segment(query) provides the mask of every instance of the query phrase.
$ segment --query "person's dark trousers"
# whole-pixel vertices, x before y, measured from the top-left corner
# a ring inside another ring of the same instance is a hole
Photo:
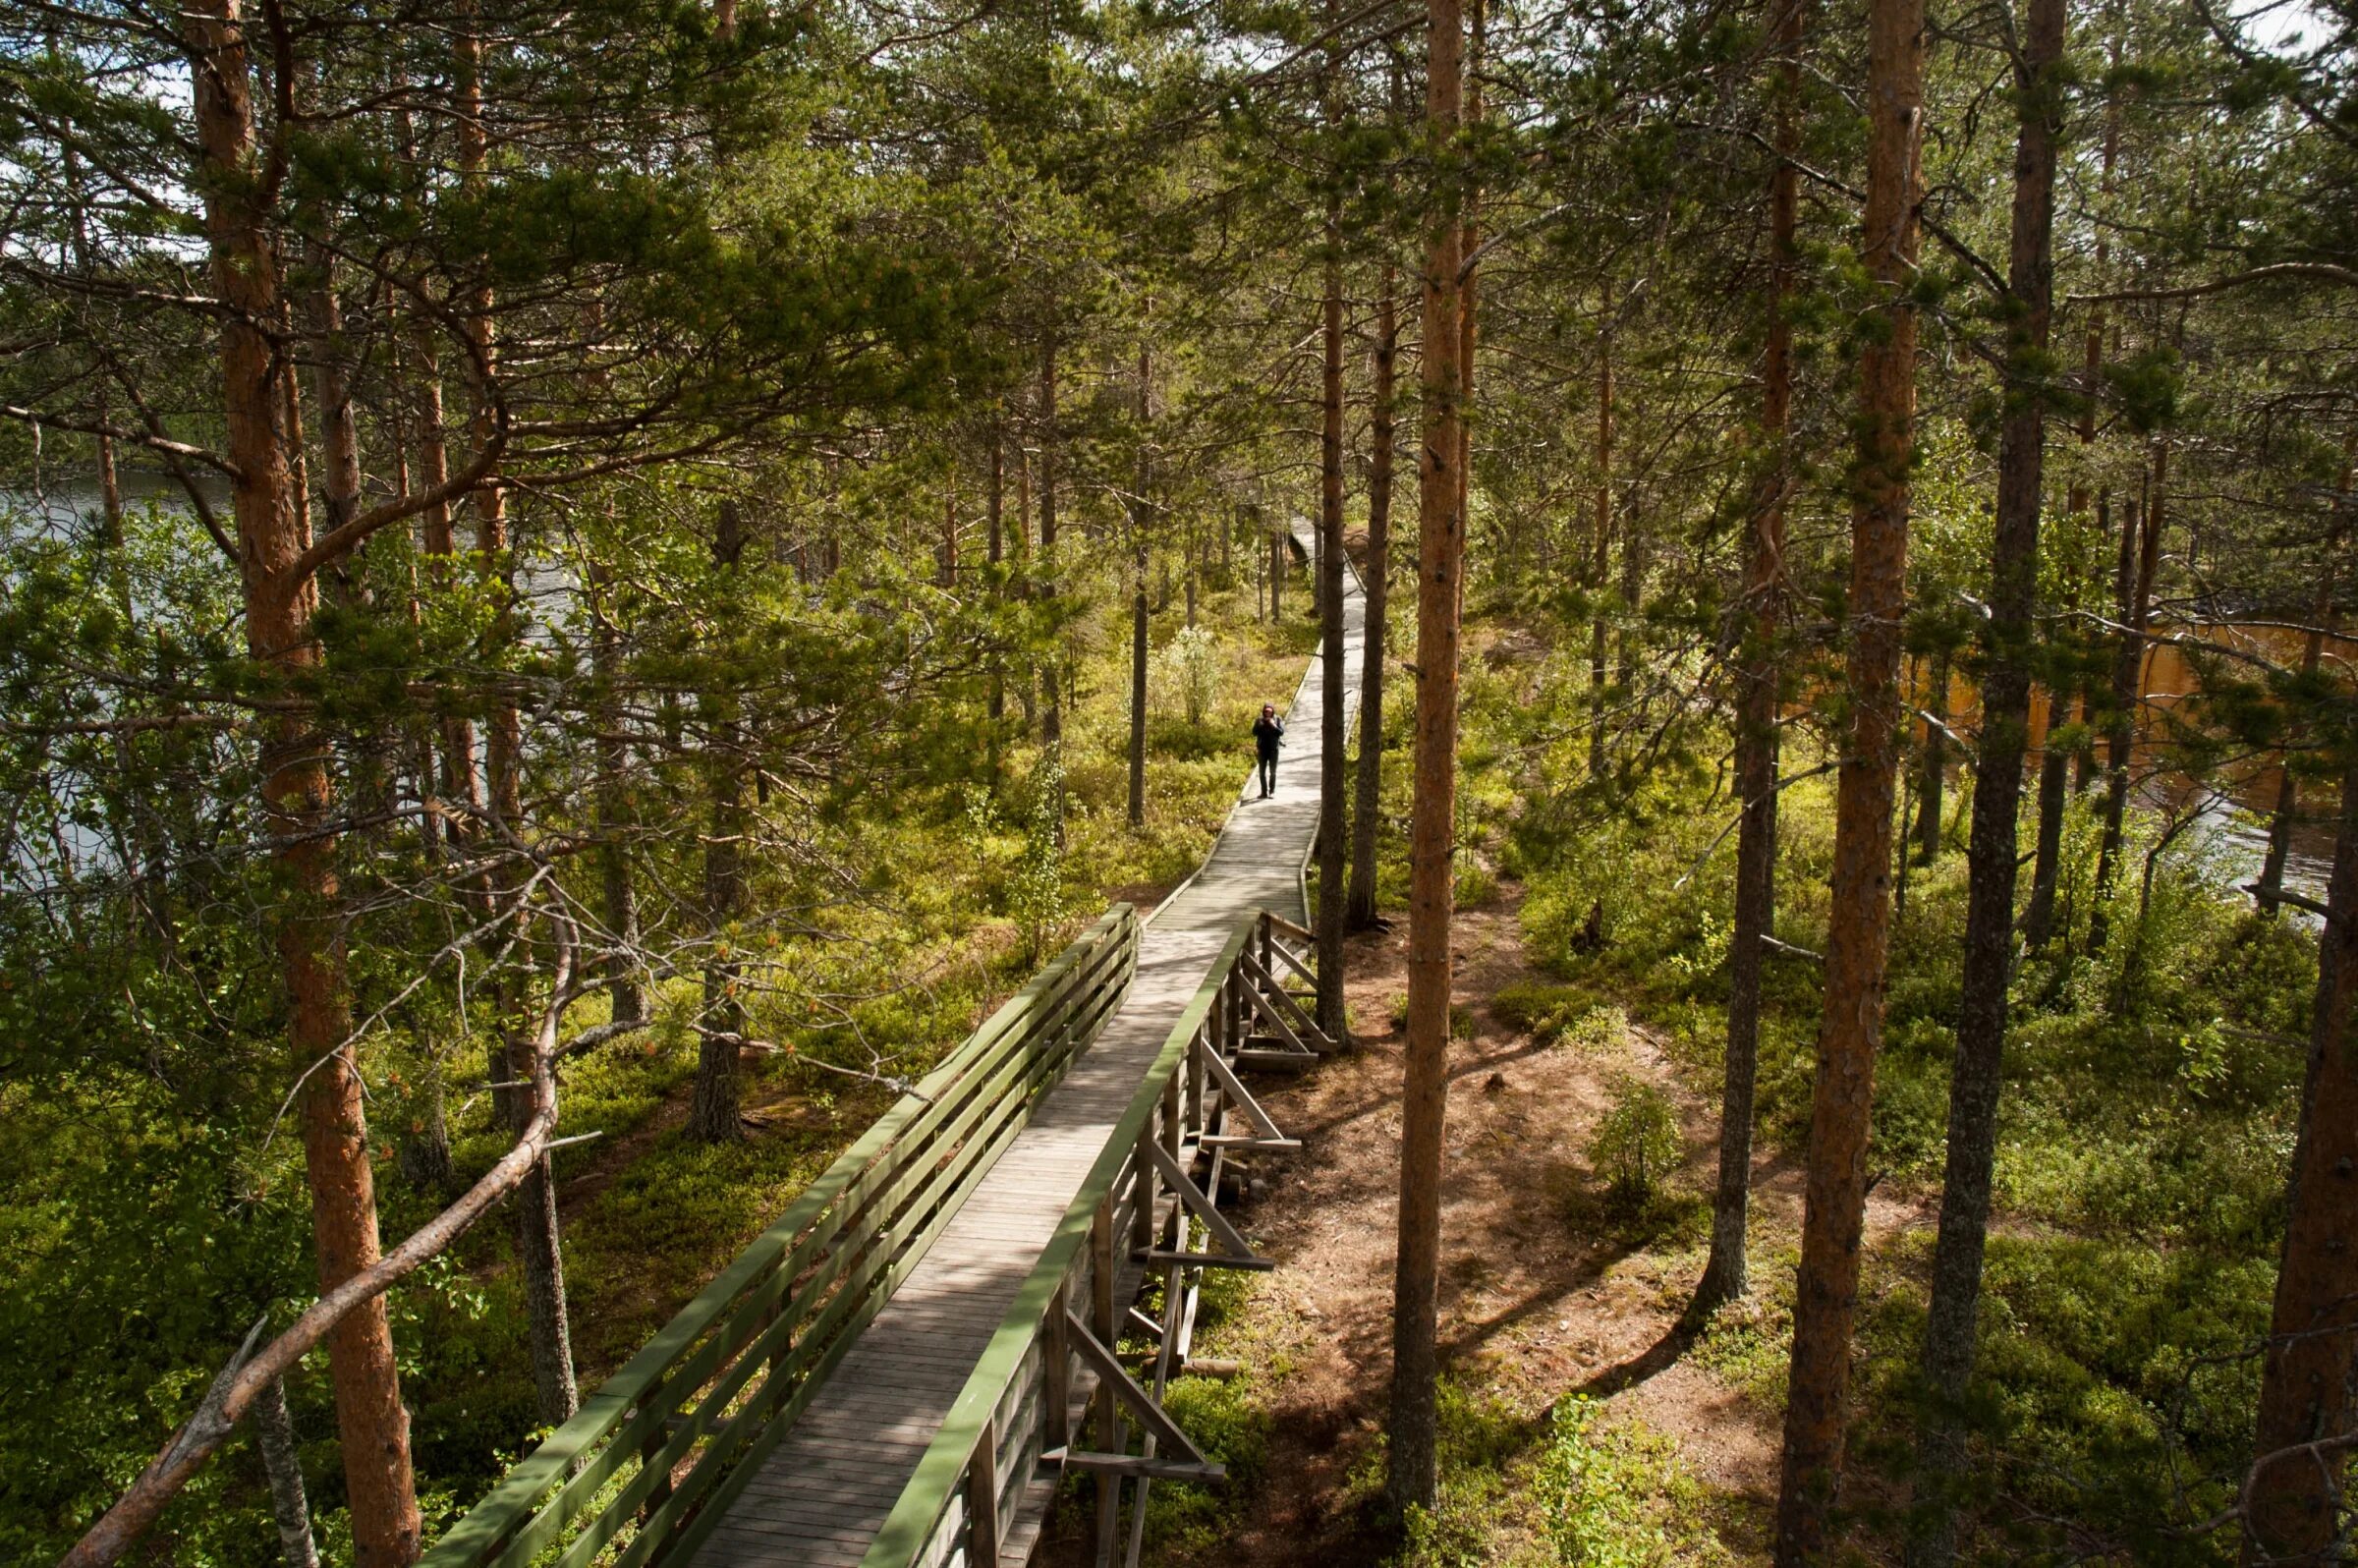
[[[1263,756],[1259,758],[1259,769],[1262,793],[1264,797],[1272,793],[1276,780],[1277,757],[1271,756]]]

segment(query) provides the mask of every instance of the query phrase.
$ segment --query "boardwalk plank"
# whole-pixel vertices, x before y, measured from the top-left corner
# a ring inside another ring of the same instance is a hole
[[[1263,802],[1250,778],[1206,865],[1155,915],[1143,935],[1133,985],[1091,1047],[1050,1092],[785,1438],[763,1461],[696,1558],[696,1568],[827,1568],[858,1563],[919,1461],[1160,1048],[1237,921],[1263,908],[1307,925],[1299,869],[1317,826],[1320,698],[1318,660],[1312,660],[1291,705],[1276,797]],[[1355,710],[1361,659],[1361,601],[1354,578],[1346,594],[1345,685]],[[1019,1564],[1039,1534],[1038,1507],[1054,1489],[1043,1483],[1009,1534],[1001,1564]],[[1130,1294],[1141,1270],[1126,1265],[1117,1283]]]

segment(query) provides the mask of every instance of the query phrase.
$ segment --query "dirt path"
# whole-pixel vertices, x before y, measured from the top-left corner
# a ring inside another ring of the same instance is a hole
[[[1776,1414],[1685,1356],[1673,1329],[1702,1266],[1709,1218],[1697,1197],[1635,1233],[1610,1219],[1584,1153],[1621,1073],[1654,1083],[1670,1094],[1682,1124],[1688,1163],[1678,1185],[1691,1195],[1708,1193],[1715,1156],[1715,1108],[1687,1085],[1642,1028],[1598,1025],[1574,1040],[1535,1040],[1491,1009],[1500,990],[1546,980],[1524,960],[1512,890],[1498,904],[1459,915],[1456,1001],[1471,1014],[1472,1035],[1453,1041],[1447,1128],[1439,1330],[1447,1372],[1535,1417],[1564,1393],[1588,1393],[1677,1441],[1686,1468],[1729,1502],[1738,1551],[1757,1546],[1775,1488]],[[1248,1333],[1283,1359],[1269,1397],[1274,1424],[1266,1477],[1217,1556],[1221,1565],[1374,1562],[1384,1549],[1338,1501],[1355,1467],[1370,1465],[1388,1397],[1402,1036],[1391,1020],[1405,985],[1405,928],[1352,941],[1347,991],[1360,1048],[1295,1083],[1266,1086],[1265,1100],[1303,1152],[1258,1165],[1246,1222],[1262,1249],[1281,1261],[1254,1301]],[[1767,1159],[1759,1167],[1756,1238],[1798,1234],[1800,1170]],[[1870,1229],[1883,1233],[1928,1220],[1912,1204],[1877,1203]]]

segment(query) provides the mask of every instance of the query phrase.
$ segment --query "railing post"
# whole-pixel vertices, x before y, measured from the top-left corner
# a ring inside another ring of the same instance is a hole
[[[1151,1112],[1142,1128],[1133,1157],[1136,1172],[1132,1184],[1134,1210],[1131,1222],[1131,1246],[1134,1251],[1151,1249],[1154,1238],[1154,1214],[1157,1193],[1157,1172],[1150,1150],[1157,1137],[1156,1116]]]
[[[1114,1227],[1114,1194],[1110,1189],[1092,1218],[1092,1330],[1101,1344],[1112,1350],[1116,1345],[1116,1267]],[[1124,1450],[1118,1403],[1111,1380],[1100,1375],[1095,1392],[1094,1440],[1100,1452],[1118,1453]],[[1101,1547],[1111,1541],[1119,1506],[1119,1477],[1101,1471],[1096,1478],[1096,1531]]]
[[[1245,1042],[1252,1038],[1252,1015],[1245,1007],[1245,967],[1239,965],[1228,970],[1228,1039],[1236,1043],[1236,1049],[1245,1049]]]
[[[1205,1029],[1192,1043],[1187,1058],[1187,1132],[1200,1136],[1207,1129],[1204,1100],[1206,1076],[1202,1053],[1207,1049],[1217,1051],[1222,1049],[1227,1024],[1228,986],[1224,978],[1213,1005],[1208,1011]]]
[[[969,1464],[967,1485],[968,1537],[968,1568],[995,1568],[1000,1548],[997,1460],[998,1423],[995,1413],[986,1421]]]
[[[1072,1438],[1070,1400],[1071,1354],[1067,1325],[1071,1279],[1069,1270],[1053,1291],[1047,1316],[1043,1372],[1043,1449],[1069,1448]]]
[[[1161,1117],[1163,1148],[1174,1163],[1182,1167],[1183,1119],[1180,1112],[1183,1085],[1175,1071],[1164,1083]],[[1171,1228],[1175,1235],[1169,1245],[1173,1251],[1184,1251],[1188,1211],[1175,1193]],[[1194,1044],[1203,1038],[1200,1028],[1188,1052],[1190,1062],[1195,1059]]]

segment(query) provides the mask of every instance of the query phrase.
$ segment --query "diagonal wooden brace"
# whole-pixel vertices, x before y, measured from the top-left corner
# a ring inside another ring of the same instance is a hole
[[[1196,1465],[1209,1465],[1209,1461],[1144,1387],[1137,1382],[1081,1319],[1068,1314],[1067,1329],[1073,1349],[1097,1374],[1117,1401],[1128,1407],[1140,1422],[1143,1428],[1156,1437],[1158,1443]]]
[[[1304,1041],[1305,1033],[1331,1051],[1332,1047],[1313,1024],[1304,1023],[1302,1034],[1298,1033],[1288,1014],[1300,1019],[1307,1018],[1298,1005],[1281,991],[1275,993],[1275,1000],[1262,984],[1252,983],[1251,977],[1256,974],[1265,978],[1266,974],[1249,954],[1240,958],[1240,965],[1248,967],[1246,984],[1241,988],[1254,1013],[1287,1047],[1314,1059],[1324,1052]]]
[[[1265,997],[1262,986],[1248,984],[1246,990],[1266,1017],[1273,1020],[1272,1005],[1282,1008],[1290,1017],[1300,1036],[1314,1037],[1329,1051],[1337,1048],[1312,1017],[1254,955],[1248,951],[1239,955],[1240,964],[1246,968],[1249,977],[1260,980],[1268,990]],[[1294,1030],[1285,1030],[1286,1034],[1300,1043]]]
[[[1202,1464],[1123,1454],[1117,1455],[1056,1448],[1041,1452],[1041,1462],[1085,1473],[1107,1474],[1126,1477],[1203,1483],[1217,1483],[1226,1481],[1225,1467],[1217,1463]]]
[[[1233,1069],[1216,1051],[1199,1043],[1198,1050],[1206,1068],[1217,1083],[1232,1107],[1239,1111],[1260,1130],[1268,1148],[1299,1148],[1298,1142],[1286,1138],[1270,1116],[1244,1086]]]
[[[1268,952],[1273,956],[1280,959],[1306,982],[1316,987],[1316,974],[1282,943],[1271,943]]]
[[[1200,1189],[1172,1155],[1159,1144],[1149,1146],[1155,1166],[1191,1213],[1204,1222],[1211,1236],[1226,1253],[1250,1266],[1260,1260],[1251,1246]]]

